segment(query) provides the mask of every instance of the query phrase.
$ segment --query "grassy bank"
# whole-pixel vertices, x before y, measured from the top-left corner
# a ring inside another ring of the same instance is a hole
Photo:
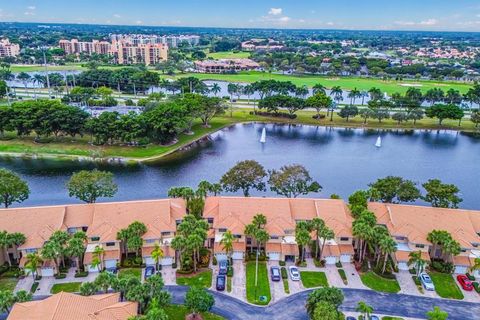
[[[246,291],[247,301],[254,304],[261,305],[266,305],[271,301],[270,287],[268,277],[268,272],[267,267],[265,262],[258,262],[258,274],[257,285],[255,286],[256,269],[256,265],[255,261],[247,262],[246,269]],[[265,297],[265,300],[261,300],[260,297]]]
[[[28,72],[34,72],[45,71],[45,67],[41,65],[19,65],[13,64],[15,65],[11,65],[10,69],[13,73]],[[66,65],[62,65],[48,66],[48,70],[51,71],[70,71],[75,70],[82,71],[87,69],[83,67],[79,64],[68,64]]]
[[[287,75],[253,71],[251,72],[244,72],[236,74],[199,74],[201,73],[180,74],[175,77],[181,77],[192,76],[204,80],[213,80],[235,82],[242,82],[249,83],[261,80],[267,80],[271,79],[281,81],[289,81],[299,86],[306,85],[310,87],[318,83],[330,88],[334,86],[339,86],[346,90],[350,90],[356,88],[360,90],[368,90],[373,87],[378,88],[384,92],[391,94],[396,92],[405,93],[409,87],[413,86],[420,89],[424,92],[433,88],[440,88],[445,91],[451,88],[458,90],[464,94],[472,85],[464,83],[451,81],[405,80],[401,81],[389,80],[385,81],[381,79],[353,77],[336,77],[312,75]]]
[[[193,127],[194,135],[181,134],[175,144],[165,146],[152,144],[145,147],[111,146],[94,146],[89,143],[91,137],[75,138],[66,137],[55,139],[51,138],[49,143],[36,143],[33,136],[18,139],[12,132],[7,134],[8,139],[0,140],[0,152],[5,154],[18,155],[25,155],[52,156],[57,158],[77,156],[86,157],[98,156],[103,157],[121,157],[128,160],[141,161],[153,160],[162,157],[220,129],[232,124],[252,121],[327,126],[382,129],[424,129],[476,131],[473,123],[465,119],[459,128],[457,121],[451,121],[445,120],[441,127],[437,125],[437,120],[426,118],[418,122],[415,126],[410,122],[399,125],[391,119],[380,122],[371,119],[364,125],[363,120],[358,117],[347,121],[335,115],[332,122],[328,119],[316,120],[311,117],[316,113],[309,111],[299,111],[297,119],[291,120],[279,118],[250,115],[251,110],[242,108],[234,111],[231,118],[229,113],[211,120],[210,128],[206,128],[197,121]]]

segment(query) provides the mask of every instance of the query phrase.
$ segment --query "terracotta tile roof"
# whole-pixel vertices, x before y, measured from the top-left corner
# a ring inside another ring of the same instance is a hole
[[[410,256],[411,251],[397,250],[395,253],[395,258],[397,262],[408,262],[410,259],[409,254]],[[426,261],[430,261],[430,257],[428,253],[429,252],[421,252],[421,258]]]
[[[282,247],[281,243],[267,243],[266,246],[266,252],[282,252]]]
[[[467,266],[471,266],[471,260],[469,256],[466,256],[458,255],[453,257],[453,261],[454,265]]]
[[[204,214],[204,218],[214,218],[213,228],[217,229],[222,228],[226,228],[235,234],[243,234],[245,226],[250,223],[256,214],[261,213],[267,217],[267,222],[266,229],[269,234],[281,236],[285,234],[285,230],[294,230],[297,220],[310,220],[316,217],[322,218],[330,228],[332,228],[337,236],[352,237],[351,224],[352,219],[347,207],[342,200],[320,199],[322,200],[310,199],[268,198],[242,197],[210,197],[206,199]]]
[[[7,319],[10,320],[89,320],[126,320],[137,315],[137,303],[133,302],[120,302],[120,293],[115,293],[90,296],[82,296],[70,293],[62,292],[41,300],[15,304],[10,313]]]
[[[283,244],[283,243],[281,244],[282,254],[287,255],[293,255],[297,256],[299,253],[298,246],[295,244]]]
[[[233,251],[240,251],[244,252],[246,248],[246,246],[245,242],[233,242]],[[218,242],[215,242],[214,245],[214,252],[216,253],[220,253],[225,252],[223,245]]]
[[[105,250],[105,252],[103,256],[103,260],[114,260],[112,259],[120,260],[121,258],[120,250]],[[91,263],[93,259],[93,253],[91,252],[86,252],[84,256],[84,260],[83,260],[85,265]]]
[[[148,247],[142,247],[142,256],[145,257],[150,257],[155,247],[154,246],[150,246]],[[170,257],[172,252],[174,252],[175,251],[168,246],[161,246],[161,248],[163,251],[164,257]]]
[[[323,255],[325,257],[331,256],[338,257],[340,256],[340,250],[338,245],[325,245]]]
[[[433,230],[444,230],[449,232],[455,240],[459,242],[462,248],[473,248],[472,243],[480,243],[480,236],[477,234],[480,230],[480,211],[473,211],[457,209],[453,209],[437,208],[421,206],[375,203],[369,203],[369,208],[377,217],[378,223],[386,225],[390,233],[394,236],[407,236],[410,242],[420,244],[431,245],[427,238],[428,234]]]
[[[349,244],[347,245],[343,244],[342,244],[338,245],[341,254],[354,254],[354,250],[353,245]]]

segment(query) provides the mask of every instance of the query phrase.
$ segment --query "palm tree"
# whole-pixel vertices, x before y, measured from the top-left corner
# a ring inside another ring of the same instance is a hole
[[[71,257],[75,258],[77,268],[77,272],[80,271],[81,261],[85,251],[85,241],[82,239],[78,237],[73,237],[68,241],[67,245],[66,252],[69,257]]]
[[[357,97],[361,96],[360,91],[356,88],[355,88],[348,93],[348,97],[350,98],[350,104],[353,105],[355,104],[355,101]]]
[[[362,104],[361,104],[363,107],[365,100],[365,98],[369,96],[368,92],[364,90],[360,92],[360,96],[362,99]]]
[[[221,90],[221,89],[218,83],[214,83],[211,88],[210,90],[213,94],[214,93],[215,96],[219,95],[218,94]]]
[[[223,233],[222,238],[220,242],[223,246],[223,249],[225,250],[230,262],[232,251],[233,253],[233,245],[234,237],[230,230],[227,230],[227,232]]]
[[[435,306],[433,310],[428,312],[427,313],[427,319],[430,320],[446,320],[448,317],[448,313],[444,311],[443,311],[437,306]]]
[[[343,91],[340,86],[333,86],[331,90],[330,95],[333,96],[333,97],[337,104],[341,101],[343,100]],[[332,103],[330,113],[331,111],[331,116],[330,121],[333,121],[333,117],[334,103],[333,105]],[[327,117],[328,115],[328,109],[327,111]]]
[[[54,241],[48,241],[43,247],[41,253],[42,258],[47,260],[51,260],[55,266],[55,270],[58,270],[58,259],[59,259],[61,255],[61,250],[62,252],[60,245]]]
[[[475,258],[474,260],[474,264],[471,266],[470,271],[471,272],[473,273],[474,272],[477,270],[480,270],[480,258]]]
[[[436,256],[437,247],[440,245],[445,237],[445,235],[444,231],[438,230],[434,230],[427,235],[427,240],[433,244],[430,254],[435,258]]]
[[[309,243],[311,241],[310,234],[309,230],[304,226],[297,224],[297,226],[295,232],[295,240],[297,244],[299,247],[299,252],[300,256],[299,261],[302,262],[304,261],[305,251],[306,247]]]
[[[444,254],[444,261],[448,262],[452,260],[453,256],[457,255],[461,252],[461,248],[459,243],[455,240],[450,237],[443,242],[442,247]]]
[[[233,94],[234,96],[238,91],[238,85],[234,83],[229,83],[227,87],[227,90],[230,96],[230,102],[233,98]]]
[[[248,102],[249,105],[250,103],[250,97],[255,93],[255,89],[253,85],[251,84],[247,84],[243,89],[243,93],[247,96]],[[254,113],[255,111],[255,98],[254,100]]]
[[[314,85],[312,89],[313,93],[314,94],[321,93],[325,94],[326,92],[326,87],[319,83],[318,83]]]
[[[26,72],[22,72],[18,74],[16,78],[24,84],[25,90],[27,94],[28,92],[28,84],[31,80],[31,76],[27,73]]]
[[[92,266],[93,265],[98,268],[98,271],[101,271],[101,267],[102,269],[104,264],[103,261],[105,251],[102,246],[96,245],[93,252]],[[95,261],[95,266],[94,264]]]
[[[159,244],[155,243],[154,249],[152,250],[151,255],[151,256],[155,263],[156,269],[157,271],[159,268],[159,264],[160,260],[164,257],[164,253]]]
[[[270,239],[270,235],[263,229],[258,229],[255,235],[255,239],[256,239],[258,245],[257,247],[257,251],[261,250],[262,249],[262,245],[265,246],[267,241]]]
[[[39,254],[35,252],[36,253],[31,253],[27,254],[26,259],[25,268],[27,271],[27,273],[32,273],[32,276],[34,280],[35,280],[37,273],[37,271],[40,266],[43,262],[42,258]]]
[[[386,266],[389,255],[393,253],[397,250],[396,246],[396,242],[389,236],[385,236],[379,241],[379,245],[380,249],[384,255],[384,257],[382,269],[382,274],[385,273]]]
[[[253,239],[255,238],[256,230],[257,232],[257,227],[253,224],[249,224],[245,226],[244,234],[249,237]],[[253,243],[250,247],[250,253],[252,253],[253,249]]]
[[[322,228],[320,235],[320,236],[322,239],[322,248],[320,252],[320,255],[319,260],[321,260],[323,255],[325,245],[327,241],[334,238],[335,236],[335,234],[333,230],[329,228],[325,225],[324,228]]]
[[[373,311],[373,307],[369,305],[362,301],[361,301],[359,302],[358,302],[356,310],[357,311],[363,314],[363,318],[366,319],[370,319],[370,315]]]
[[[312,231],[315,232],[315,244],[316,242],[315,251],[315,258],[319,258],[318,257],[320,242],[320,234],[325,226],[325,222],[320,218],[316,217],[314,218],[313,218],[310,224],[311,226]]]
[[[424,270],[424,266],[425,266],[427,262],[422,258],[421,251],[412,251],[411,253],[410,251],[409,257],[408,266],[413,265],[416,271],[416,275],[418,276]]]

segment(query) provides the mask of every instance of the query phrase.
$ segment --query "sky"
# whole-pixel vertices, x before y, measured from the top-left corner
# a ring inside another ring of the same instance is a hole
[[[156,0],[0,0],[0,21],[103,24],[128,25],[212,27],[271,28],[330,29],[396,30],[476,31],[480,31],[480,0],[313,0],[178,0],[172,1]]]

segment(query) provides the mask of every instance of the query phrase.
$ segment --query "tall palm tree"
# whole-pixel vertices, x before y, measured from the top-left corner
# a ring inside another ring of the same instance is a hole
[[[475,258],[474,260],[474,264],[471,266],[470,271],[471,272],[473,273],[474,272],[477,270],[480,270],[480,258]]]
[[[210,90],[216,97],[218,94],[221,90],[221,89],[218,83],[214,83],[211,88]]]
[[[26,258],[25,269],[26,269],[28,273],[32,273],[32,276],[34,280],[35,280],[37,273],[37,271],[40,266],[43,262],[43,261],[40,255],[36,252],[35,253],[31,253],[27,254]]]
[[[245,226],[244,234],[254,240],[257,229],[257,228],[254,224],[249,224]],[[252,245],[250,247],[250,253],[254,252],[253,251],[253,242]]]
[[[416,271],[416,275],[418,276],[424,270],[424,266],[425,266],[427,262],[422,258],[421,251],[412,251],[411,253],[410,251],[409,257],[408,266],[413,265]]]
[[[326,92],[326,87],[319,83],[318,83],[314,85],[312,89],[313,93],[314,94],[321,93],[325,94]]]
[[[356,98],[360,96],[360,91],[356,88],[355,88],[348,93],[348,97],[350,98],[350,105],[354,105],[355,103]]]
[[[299,248],[299,256],[300,254],[299,261],[303,263],[305,256],[306,246],[310,243],[311,239],[310,236],[310,232],[304,227],[297,225],[295,232],[295,240]]]
[[[78,237],[73,237],[67,242],[66,253],[70,258],[75,258],[77,269],[77,271],[80,271],[80,266],[82,265],[81,261],[83,257],[85,250],[85,241],[82,239]]]
[[[333,230],[329,228],[325,225],[324,228],[322,228],[320,235],[320,236],[322,239],[322,248],[320,252],[320,255],[319,260],[321,260],[323,255],[325,245],[327,241],[334,238],[335,236],[335,234]]]
[[[325,222],[320,218],[317,217],[313,218],[310,224],[311,224],[311,228],[312,230],[315,234],[315,244],[316,242],[315,251],[315,258],[319,258],[318,257],[320,242],[320,234],[325,226]]]
[[[373,307],[369,305],[363,301],[359,301],[361,302],[358,302],[356,310],[357,311],[363,314],[363,318],[366,319],[370,319],[370,315],[373,311]]]
[[[450,237],[444,241],[442,245],[442,249],[444,254],[444,261],[449,262],[454,258],[452,257],[457,255],[461,252],[461,248],[459,243],[455,240]]]
[[[230,261],[233,250],[233,245],[234,237],[230,230],[227,230],[227,232],[223,233],[220,243],[225,251]]]
[[[382,274],[385,273],[386,266],[388,259],[389,256],[397,250],[396,246],[396,242],[389,236],[387,236],[382,238],[379,242],[379,246],[384,256],[383,264],[382,269]]]
[[[361,105],[363,106],[365,102],[365,98],[369,96],[368,92],[364,90],[360,92],[360,96],[362,99],[362,103]]]
[[[27,73],[25,72],[21,72],[16,76],[17,80],[21,81],[24,85],[26,93],[28,93],[28,84],[31,80],[31,76]]]
[[[96,265],[98,269],[98,271],[102,271],[99,269],[103,268],[104,264],[103,260],[105,252],[104,248],[101,246],[98,245],[94,248],[93,255],[92,265],[94,260],[99,263]]]
[[[157,271],[159,268],[159,264],[160,260],[164,257],[164,253],[162,249],[156,242],[153,251],[152,249],[151,256],[155,263],[156,269]]]
[[[439,230],[432,230],[427,236],[427,240],[433,244],[430,254],[435,258],[436,256],[436,252],[438,247],[442,242],[444,238],[445,240],[445,234],[443,231]]]
[[[341,101],[343,100],[343,91],[340,86],[335,86],[333,87],[332,88],[330,94],[336,102],[337,104]],[[333,105],[332,103],[330,113],[331,111],[331,116],[330,121],[333,121],[333,119],[334,103]],[[327,111],[327,117],[328,115],[328,109]]]
[[[433,310],[427,312],[427,319],[430,320],[446,320],[448,317],[448,313],[444,311],[443,311],[437,306],[435,306]]]

